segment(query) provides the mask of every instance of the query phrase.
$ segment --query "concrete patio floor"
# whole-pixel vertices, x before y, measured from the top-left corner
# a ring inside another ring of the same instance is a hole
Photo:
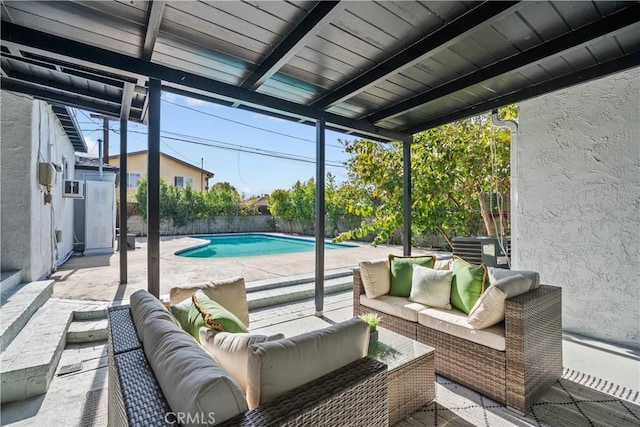
[[[185,236],[176,237],[161,237],[160,250],[160,294],[167,294],[170,288],[179,285],[233,277],[244,277],[246,282],[311,273],[315,270],[315,251],[286,254],[249,257],[211,258],[190,258],[174,255],[177,251],[203,244],[203,240]],[[78,257],[71,257],[52,277],[56,282],[53,297],[110,301],[126,299],[138,289],[147,289],[147,238],[136,238],[136,250],[128,250],[128,284],[120,286],[119,251],[109,255],[98,255]],[[325,270],[357,266],[359,261],[384,258],[390,253],[402,255],[402,247],[381,245],[375,248],[367,243],[354,243],[357,247],[325,250]],[[415,253],[423,252],[416,249]]]

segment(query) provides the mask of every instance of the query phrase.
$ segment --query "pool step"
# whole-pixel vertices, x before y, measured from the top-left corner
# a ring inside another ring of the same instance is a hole
[[[247,286],[248,290],[247,297],[248,305],[250,310],[260,308],[312,298],[315,296],[315,281],[313,278],[305,282],[298,283],[269,288],[261,290],[249,290],[251,286]],[[353,284],[351,270],[348,270],[348,274],[343,274],[329,279],[325,279],[324,286],[324,293],[329,294],[343,291],[351,289]]]

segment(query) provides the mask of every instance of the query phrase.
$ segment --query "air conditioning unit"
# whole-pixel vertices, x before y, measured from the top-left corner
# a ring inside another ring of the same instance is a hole
[[[63,197],[83,199],[84,197],[84,182],[77,180],[64,180],[63,193]]]
[[[453,255],[456,255],[468,262],[476,265],[483,263],[488,266],[509,269],[511,252],[511,239],[508,235],[507,237],[455,237],[452,239],[453,249]]]

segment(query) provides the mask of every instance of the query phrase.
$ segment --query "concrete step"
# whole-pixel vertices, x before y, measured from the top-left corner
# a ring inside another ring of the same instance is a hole
[[[22,276],[21,271],[4,271],[0,273],[0,290],[3,294],[9,292],[18,285],[22,282]]]
[[[67,331],[66,338],[67,343],[86,343],[107,340],[107,333],[108,321],[105,317],[104,319],[92,320],[76,320],[71,323]]]
[[[249,293],[261,291],[278,288],[285,286],[295,285],[315,282],[315,272],[285,277],[278,277],[250,282],[246,283],[247,293]],[[328,270],[324,273],[325,281],[341,277],[352,276],[352,270],[348,268]]]
[[[251,309],[261,308],[311,298],[315,295],[315,281],[309,282],[258,291],[254,291],[247,294],[248,308]],[[325,280],[324,285],[324,293],[329,294],[352,289],[353,284],[351,275]]]
[[[67,305],[58,303],[54,301],[47,301],[33,316],[17,336],[0,356],[0,378],[2,391],[1,402],[15,401],[42,394],[46,392],[57,367],[61,355],[66,343],[66,333],[74,314]]]
[[[54,280],[46,280],[22,284],[17,286],[7,293],[3,292],[1,298],[0,323],[0,351],[4,351],[7,348],[33,315],[49,298],[53,292]]]

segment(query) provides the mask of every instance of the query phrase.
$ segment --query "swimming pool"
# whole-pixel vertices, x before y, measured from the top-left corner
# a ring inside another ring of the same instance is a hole
[[[210,243],[193,248],[183,250],[176,252],[176,255],[185,257],[198,258],[211,258],[240,257],[266,255],[302,252],[315,250],[315,241],[311,239],[279,236],[257,233],[242,234],[204,235],[191,236],[191,237],[208,240]],[[357,247],[355,245],[345,244],[337,244],[325,242],[325,250],[343,248]]]

